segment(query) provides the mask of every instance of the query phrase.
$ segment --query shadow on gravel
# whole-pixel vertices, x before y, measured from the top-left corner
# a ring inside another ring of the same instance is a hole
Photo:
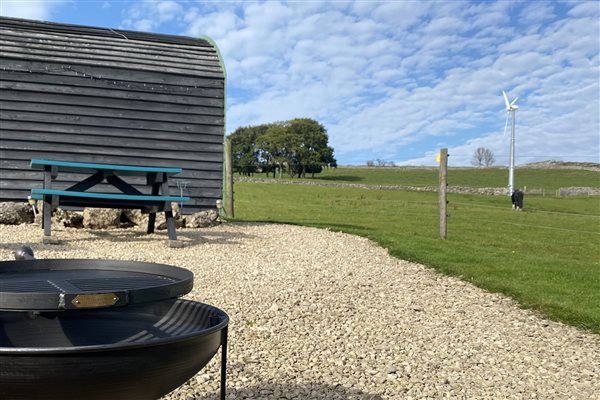
[[[349,389],[342,386],[335,386],[316,383],[296,384],[286,384],[267,383],[242,389],[228,388],[226,398],[245,399],[297,399],[358,400],[382,400],[381,396],[377,394],[370,394],[354,389]],[[219,400],[219,393],[213,393],[204,395],[196,395],[187,398],[197,400]]]
[[[87,241],[104,240],[112,242],[141,242],[146,243],[151,242],[168,244],[168,235],[166,230],[157,230],[149,236],[143,229],[129,228],[114,228],[107,230],[91,230],[85,229],[83,234],[75,238],[62,234],[60,229],[54,230],[53,235],[60,242],[56,245],[43,245],[46,246],[52,246],[58,249],[58,246],[68,246],[77,241]],[[251,239],[256,236],[240,232],[230,232],[219,230],[218,226],[213,228],[183,229],[177,229],[177,237],[184,242],[184,247],[191,247],[208,243],[213,244],[222,244],[237,245],[241,243],[245,240]],[[36,246],[42,246],[41,240],[42,234],[40,231],[40,242],[23,243],[31,247]],[[18,247],[18,245],[0,243],[0,248],[9,248]],[[265,224],[245,224],[244,225],[253,225],[260,226]]]
[[[24,242],[20,243],[0,243],[0,249],[3,250],[7,250],[13,253],[19,248],[22,246],[26,246],[35,249],[35,248],[40,246],[42,244],[39,242]],[[12,260],[15,258],[10,258],[6,260]]]
[[[243,240],[251,239],[256,236],[238,232],[225,232],[216,230],[208,229],[201,229],[194,231],[186,231],[178,232],[178,237],[185,241],[186,246],[200,245],[204,243],[217,244],[225,244],[234,245],[241,244]]]

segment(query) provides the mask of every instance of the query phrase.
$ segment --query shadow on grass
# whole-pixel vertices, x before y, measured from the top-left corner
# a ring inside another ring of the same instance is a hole
[[[292,384],[265,383],[245,388],[236,389],[227,387],[227,398],[244,399],[289,399],[293,398],[302,399],[316,399],[365,400],[380,400],[384,399],[380,395],[367,393],[359,390],[347,388],[340,385],[329,385],[318,383]],[[218,392],[204,395],[197,395],[192,399],[197,400],[218,400],[220,395]]]
[[[317,176],[314,178],[315,180],[332,181],[356,182],[364,180],[364,178],[362,177],[350,175],[340,175],[338,176],[327,176],[323,177]]]

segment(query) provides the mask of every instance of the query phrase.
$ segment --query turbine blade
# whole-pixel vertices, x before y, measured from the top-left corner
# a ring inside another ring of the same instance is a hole
[[[505,102],[507,108],[511,107],[510,106],[507,95],[506,94],[504,91],[502,91]]]
[[[513,106],[516,101],[517,101],[518,97],[516,97],[510,104],[510,106]]]

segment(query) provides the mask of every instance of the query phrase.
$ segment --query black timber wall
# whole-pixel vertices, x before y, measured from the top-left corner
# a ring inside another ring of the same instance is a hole
[[[215,207],[216,200],[222,198],[225,74],[217,49],[208,40],[49,23],[0,17],[0,201],[25,201],[31,188],[42,187],[42,173],[29,168],[33,158],[150,166],[181,167],[185,172],[174,177],[170,193],[181,193],[174,179],[184,181],[183,193],[193,199],[184,205],[184,213]],[[59,175],[61,188],[65,188],[84,177],[76,174]],[[141,180],[126,179],[147,193]],[[112,191],[106,185],[99,190]]]

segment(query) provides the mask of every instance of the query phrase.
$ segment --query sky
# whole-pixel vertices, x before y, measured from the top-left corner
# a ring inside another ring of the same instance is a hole
[[[227,72],[226,130],[228,134],[240,127],[298,118],[313,118],[325,126],[339,165],[364,165],[371,160],[381,160],[399,165],[435,165],[439,148],[448,148],[450,166],[469,166],[476,148],[485,147],[494,153],[497,166],[508,165],[511,136],[502,91],[506,91],[511,101],[517,96],[515,155],[517,165],[548,160],[600,162],[600,1],[388,1],[107,1],[67,0],[48,1],[0,0],[1,15],[110,28],[192,36],[209,35],[219,47]]]

